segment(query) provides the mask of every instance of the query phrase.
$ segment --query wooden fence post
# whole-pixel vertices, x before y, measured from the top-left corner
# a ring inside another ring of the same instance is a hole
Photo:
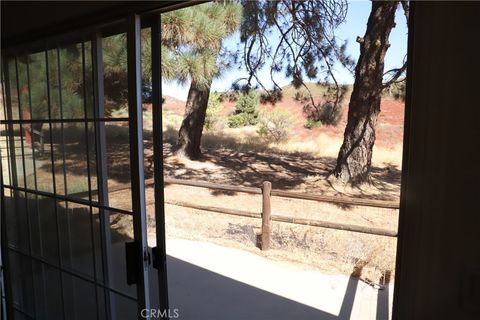
[[[271,232],[270,224],[271,220],[271,196],[272,184],[268,181],[264,181],[262,187],[262,222],[261,245],[261,250],[267,250],[270,248]]]

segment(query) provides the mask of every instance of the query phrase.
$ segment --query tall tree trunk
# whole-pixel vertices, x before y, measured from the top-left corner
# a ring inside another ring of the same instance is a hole
[[[181,156],[185,156],[192,160],[200,158],[201,153],[200,146],[208,102],[210,92],[211,82],[206,86],[199,86],[194,82],[192,82],[189,91],[185,108],[184,118],[182,122],[178,137],[176,154]]]
[[[372,1],[372,8],[368,21],[365,36],[356,40],[360,43],[360,54],[355,71],[355,80],[349,104],[347,125],[344,134],[344,140],[339,152],[336,168],[333,173],[341,181],[356,184],[367,181],[370,176],[372,152],[375,141],[375,131],[377,119],[380,112],[380,106],[382,90],[382,82],[384,70],[384,60],[387,49],[390,45],[388,41],[391,30],[395,26],[394,19],[398,1]]]

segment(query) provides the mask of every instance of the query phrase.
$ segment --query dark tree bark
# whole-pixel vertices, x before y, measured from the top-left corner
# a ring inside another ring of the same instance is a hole
[[[193,160],[198,159],[201,155],[200,147],[209,96],[211,83],[207,86],[198,86],[196,83],[192,82],[189,91],[185,108],[184,118],[182,122],[178,137],[176,154],[181,156],[185,156]]]
[[[336,168],[333,173],[340,181],[358,184],[369,180],[373,147],[375,140],[375,130],[380,108],[381,96],[383,88],[384,60],[387,50],[390,45],[388,41],[390,33],[395,24],[394,19],[398,1],[372,1],[372,9],[370,13],[364,38],[356,39],[360,44],[360,54],[355,71],[355,80],[349,105],[347,125],[344,134],[344,140],[338,155]]]

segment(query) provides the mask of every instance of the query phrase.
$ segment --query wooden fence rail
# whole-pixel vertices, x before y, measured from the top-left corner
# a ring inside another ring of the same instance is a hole
[[[315,201],[322,202],[332,203],[341,205],[346,206],[358,206],[373,207],[389,209],[399,209],[399,202],[365,199],[351,198],[343,197],[309,194],[301,193],[279,190],[272,190],[272,196],[276,196],[281,197]]]
[[[262,189],[254,187],[237,186],[222,184],[218,184],[214,183],[197,181],[180,179],[168,178],[164,179],[165,184],[170,184],[183,185],[195,187],[200,187],[217,190],[226,191],[246,193],[253,194],[262,194]]]
[[[370,227],[338,223],[312,219],[297,218],[288,216],[276,215],[271,215],[271,197],[273,196],[314,201],[332,203],[344,206],[360,206],[393,209],[399,209],[398,203],[391,201],[371,200],[319,195],[312,195],[279,190],[272,190],[272,182],[266,181],[262,184],[262,188],[229,185],[187,180],[168,178],[164,178],[165,185],[171,184],[205,188],[216,190],[254,194],[262,195],[262,213],[256,213],[240,210],[201,205],[180,201],[164,201],[169,204],[201,210],[221,213],[252,218],[262,218],[261,247],[262,250],[269,250],[271,241],[271,233],[270,222],[273,221],[296,224],[362,233],[382,236],[397,237],[397,232],[392,230]],[[146,186],[152,184],[154,180],[146,180]]]
[[[395,201],[389,201],[353,198],[347,197],[318,195],[271,189],[271,196],[276,196],[281,197],[315,201],[333,203],[344,206],[361,206],[382,208],[391,209],[399,209],[399,204]],[[201,187],[215,190],[219,190],[255,194],[262,194],[262,188],[254,187],[237,186],[205,182],[171,178],[164,178],[165,184],[170,184],[183,185],[195,187]],[[154,180],[150,179],[146,181],[146,185],[152,185]]]
[[[343,206],[357,206],[372,207],[390,209],[399,209],[399,205],[397,202],[365,199],[308,194],[279,190],[272,190],[272,185],[270,181],[265,181],[260,188],[255,187],[237,186],[181,179],[165,178],[164,181],[165,185],[169,184],[205,188],[216,190],[232,192],[237,192],[262,195],[262,211],[258,213],[242,210],[202,205],[181,201],[166,200],[165,203],[183,207],[244,217],[262,219],[261,238],[260,246],[262,250],[269,250],[271,241],[271,231],[270,222],[273,221],[333,229],[338,230],[391,237],[397,237],[397,232],[393,230],[325,221],[313,219],[298,218],[289,216],[277,215],[271,215],[271,206],[272,196],[313,201],[332,203]],[[110,188],[109,192],[118,192],[130,187],[126,185]],[[153,179],[147,179],[145,182],[145,187],[154,185]],[[155,202],[150,202],[146,205],[153,205]]]

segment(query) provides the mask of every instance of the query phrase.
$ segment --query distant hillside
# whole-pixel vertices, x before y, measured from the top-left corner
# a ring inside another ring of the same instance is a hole
[[[312,82],[308,82],[310,83],[306,83],[306,85],[308,89],[311,93],[313,97],[319,97],[323,96],[326,92],[328,88],[324,85]],[[294,98],[296,93],[299,92],[307,92],[307,90],[303,86],[297,89],[292,85],[291,84],[283,87],[282,86],[283,97],[286,98]],[[347,90],[346,97],[349,97],[351,93],[352,87],[352,85],[347,85]]]
[[[327,91],[327,87],[324,85],[312,82],[306,84],[307,88],[309,89],[314,98],[322,97]],[[303,87],[296,89],[292,84],[282,87],[283,97],[286,98],[294,98],[297,92],[307,92],[307,90]],[[353,84],[346,85],[347,89],[344,102],[348,103],[351,94],[353,89]],[[383,94],[383,98],[395,98],[395,92],[399,90],[393,86],[390,91],[389,95],[387,91]],[[401,86],[400,84],[396,86]]]
[[[162,98],[163,98],[165,103],[185,103],[185,101],[176,98],[168,95],[163,95]]]
[[[347,119],[348,105],[349,96],[346,97],[343,104],[343,116],[339,125],[335,127],[331,126],[322,126],[318,128],[308,129],[304,127],[306,120],[303,111],[303,103],[294,99],[295,89],[291,86],[285,86],[284,98],[274,106],[268,104],[260,105],[260,110],[270,110],[273,108],[280,108],[290,113],[295,121],[295,125],[292,130],[292,134],[297,140],[308,141],[317,137],[319,133],[323,133],[338,139],[342,138]],[[396,145],[402,141],[403,133],[404,109],[404,103],[399,100],[395,100],[389,97],[383,97],[381,104],[381,111],[378,123],[376,145],[389,146]],[[172,97],[165,96],[164,110],[168,111],[168,122],[172,123],[178,130],[183,117],[185,106],[185,102]],[[234,111],[236,102],[224,101],[221,116],[226,117]],[[316,97],[321,96],[325,88],[312,83],[310,89]]]
[[[323,97],[327,90],[327,85],[319,84],[315,82],[309,82],[305,84],[310,92],[314,98],[318,98]],[[307,93],[307,89],[303,86],[297,89],[291,84],[282,87],[283,98],[289,98],[294,99],[297,92],[303,93]],[[169,101],[164,102],[169,105],[185,104],[185,101],[166,95],[162,97]],[[347,103],[347,104],[353,89],[353,84],[346,84],[347,90],[345,95],[344,104]],[[388,98],[393,98],[393,94],[389,94],[385,93],[383,97],[385,98],[390,97]],[[220,93],[225,93],[223,92],[217,92]]]
[[[164,108],[165,108],[171,111],[176,114],[183,115],[185,107],[185,101],[180,100],[176,98],[167,95],[163,95],[164,102],[163,103]]]

